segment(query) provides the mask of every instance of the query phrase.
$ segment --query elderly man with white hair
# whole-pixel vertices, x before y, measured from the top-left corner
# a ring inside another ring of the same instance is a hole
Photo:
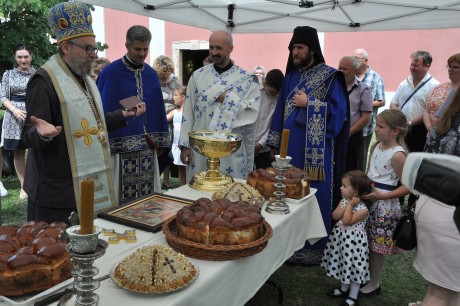
[[[371,89],[363,82],[361,82],[357,79],[356,74],[360,65],[359,60],[352,56],[344,56],[339,63],[339,70],[342,71],[345,77],[350,106],[350,126],[348,147],[347,154],[347,170],[352,170],[361,169],[360,161],[358,158],[360,155],[362,146],[363,138],[362,130],[364,126],[370,122],[372,110],[372,103],[373,101]]]
[[[375,125],[375,118],[378,112],[378,108],[379,108],[385,105],[385,97],[384,82],[382,78],[378,73],[371,69],[368,63],[368,52],[362,48],[358,48],[353,51],[353,55],[360,63],[357,73],[358,80],[369,86],[372,92],[373,102],[373,110],[371,114],[371,119],[369,123],[363,127],[363,139],[360,156],[358,156],[359,161],[357,162],[362,165],[359,169],[365,171],[367,166],[367,156]]]

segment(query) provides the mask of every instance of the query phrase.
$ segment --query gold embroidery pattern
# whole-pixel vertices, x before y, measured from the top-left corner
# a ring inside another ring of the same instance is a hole
[[[74,131],[73,135],[78,138],[84,137],[84,142],[87,147],[91,147],[92,143],[91,135],[98,135],[99,133],[99,129],[95,127],[89,128],[89,124],[87,119],[83,118],[81,121],[82,130],[78,130]]]
[[[314,144],[319,145],[324,141],[325,119],[319,114],[315,114],[309,119],[308,126],[309,128],[307,129],[308,133],[308,137],[311,143]]]
[[[326,97],[327,93],[326,84],[324,83],[320,85],[319,86],[311,95],[311,97],[314,97],[315,99],[324,100]]]
[[[315,100],[313,101],[309,101],[309,105],[313,106],[314,110],[314,112],[319,112],[321,107],[323,107],[327,106],[327,102],[325,102],[315,98]]]
[[[309,80],[307,80],[306,85],[305,87],[310,88],[315,88],[317,87],[327,79],[330,75],[330,71],[334,69],[325,65],[317,65],[312,69],[306,72],[305,74],[312,74],[308,77],[304,77]]]
[[[321,165],[324,157],[324,152],[319,153],[318,148],[314,148],[313,150],[312,148],[312,153],[310,154],[307,153],[306,156],[312,160],[314,164],[317,164],[319,160]]]
[[[302,71],[301,80],[298,85],[294,88],[293,92],[302,92],[306,93],[306,88],[311,89],[310,93],[307,93],[308,96],[314,98],[318,100],[324,100],[327,94],[327,90],[325,82],[330,76],[331,71],[334,68],[322,64],[316,66],[313,68],[303,72]],[[285,103],[284,116],[284,122],[289,117],[294,109],[292,98],[295,96],[290,94],[289,96],[292,97]]]
[[[106,131],[105,126],[102,122],[101,117],[97,108],[92,94],[90,90],[89,84],[88,84],[86,79],[82,77],[84,85],[83,91],[86,96],[97,123],[97,127],[98,131],[96,135],[97,135],[98,139],[103,146],[107,146],[108,140],[108,135]],[[78,83],[80,87],[81,86],[80,82],[76,82]],[[82,119],[85,120],[87,119]]]

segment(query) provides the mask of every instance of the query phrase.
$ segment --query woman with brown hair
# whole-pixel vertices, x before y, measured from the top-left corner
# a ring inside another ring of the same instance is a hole
[[[428,131],[430,131],[432,127],[439,119],[436,115],[439,108],[444,102],[447,98],[450,93],[458,88],[460,84],[460,52],[449,57],[446,67],[450,81],[450,82],[443,83],[436,86],[428,97],[427,100],[427,105],[425,111],[423,115],[423,121]]]
[[[175,89],[181,85],[179,79],[174,73],[174,65],[172,60],[168,56],[161,55],[156,58],[153,63],[153,67],[158,75],[161,87],[164,103],[166,115],[175,109],[174,100],[173,98]],[[171,189],[172,187],[169,180],[170,174],[171,166],[174,166],[172,158],[168,154],[164,154],[160,156],[158,161],[159,163],[160,173],[163,172],[163,180],[162,189],[164,190]],[[172,141],[172,123],[169,123],[169,130],[171,139]]]
[[[2,147],[6,150],[12,150],[14,154],[14,163],[17,175],[21,184],[20,199],[28,198],[26,192],[22,189],[24,180],[25,168],[25,147],[21,139],[21,135],[22,129],[26,115],[25,101],[26,97],[26,90],[29,79],[36,72],[35,68],[31,66],[32,58],[32,51],[24,44],[18,44],[13,51],[13,56],[16,64],[14,68],[5,72],[2,78],[0,98],[6,110],[3,121],[0,147]]]

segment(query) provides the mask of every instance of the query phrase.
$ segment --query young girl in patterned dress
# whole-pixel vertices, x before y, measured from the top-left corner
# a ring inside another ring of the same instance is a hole
[[[178,170],[180,185],[186,185],[186,165],[183,164],[180,159],[180,155],[181,151],[178,145],[182,120],[182,116],[183,108],[185,102],[186,96],[186,86],[179,86],[174,90],[173,99],[174,103],[178,108],[171,111],[167,114],[167,118],[168,122],[173,121],[173,141],[171,151],[173,159],[173,163],[178,166]]]
[[[366,222],[368,215],[368,209],[363,201],[363,196],[371,192],[371,181],[365,173],[359,170],[355,170],[344,173],[341,189],[342,199],[337,207],[332,214],[333,220],[340,220],[336,224],[329,237],[324,253],[321,266],[326,269],[327,275],[335,278],[341,281],[341,287],[330,291],[328,295],[332,297],[344,297],[347,299],[340,305],[357,305],[357,301],[360,285],[369,281],[368,256],[369,252],[368,241],[365,229]]]
[[[381,112],[376,118],[375,134],[377,142],[372,146],[368,169],[368,176],[373,182],[374,187],[372,192],[364,198],[373,201],[369,214],[367,229],[370,251],[369,257],[370,271],[370,280],[368,284],[360,290],[361,294],[368,296],[376,295],[381,292],[380,283],[380,279],[383,271],[385,260],[387,255],[402,253],[403,250],[394,245],[392,238],[393,232],[400,217],[400,205],[399,198],[409,194],[409,190],[404,186],[399,184],[407,154],[407,151],[405,147],[404,138],[408,130],[407,120],[404,114],[398,110],[393,109]]]

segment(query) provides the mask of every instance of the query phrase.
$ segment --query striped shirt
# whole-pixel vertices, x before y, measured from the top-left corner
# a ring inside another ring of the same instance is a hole
[[[368,66],[367,70],[362,81],[363,82],[370,87],[372,91],[373,101],[378,100],[385,100],[384,82],[380,75],[374,71]],[[367,125],[363,127],[363,136],[367,136],[373,133],[375,126],[375,118],[377,114],[378,109],[374,107],[371,117],[371,121]]]

